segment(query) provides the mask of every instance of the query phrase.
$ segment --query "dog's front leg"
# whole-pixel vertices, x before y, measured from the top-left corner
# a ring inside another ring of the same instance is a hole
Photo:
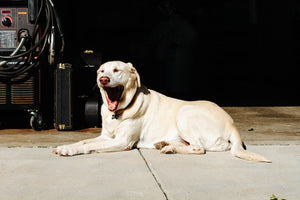
[[[55,153],[56,153],[63,156],[71,156],[81,154],[87,154],[95,152],[107,152],[120,151],[127,150],[131,149],[135,142],[136,141],[127,142],[129,141],[120,138],[108,139],[103,140],[103,138],[99,137],[98,139],[93,141],[89,143],[74,145],[67,145],[58,147],[55,151]]]
[[[53,154],[54,153],[64,156],[70,156],[80,154],[84,153],[82,151],[83,146],[87,145],[85,144],[93,143],[97,141],[105,141],[109,139],[108,137],[104,136],[100,136],[98,137],[81,141],[71,144],[59,146],[53,150]]]
[[[108,152],[119,151],[128,150],[132,148],[132,147],[138,139],[138,132],[133,129],[129,128],[133,126],[128,126],[128,129],[126,128],[119,129],[123,131],[115,134],[117,135],[113,138],[109,137],[104,134],[99,137],[95,138],[91,140],[86,140],[89,142],[82,141],[74,144],[61,146],[57,147],[53,152],[60,155],[65,156],[71,156],[81,154],[86,154],[94,152]]]
[[[130,150],[134,144],[135,142],[136,141],[132,141],[128,142],[125,138],[125,140],[120,138],[116,138],[112,139],[104,141],[95,141],[91,143],[81,146],[80,150],[79,148],[80,153],[85,154],[96,152],[114,152],[119,151]]]
[[[95,152],[104,152],[121,151],[132,148],[130,147],[132,146],[124,141],[114,139],[106,140],[101,140],[101,138],[98,139],[100,140],[93,141],[93,142],[80,145],[69,145],[61,146],[57,149],[55,153],[56,153],[63,156],[71,156],[81,154],[87,154]]]

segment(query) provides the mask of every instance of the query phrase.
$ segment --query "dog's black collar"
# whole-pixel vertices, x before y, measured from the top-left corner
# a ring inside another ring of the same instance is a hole
[[[115,119],[119,118],[118,117],[118,114],[116,113],[115,112],[112,116],[112,120]]]
[[[131,102],[124,108],[120,110],[115,111],[113,115],[112,113],[112,120],[114,119],[118,119],[118,118],[127,108],[131,106],[136,99],[137,95],[140,91],[139,92],[140,88],[137,88],[137,90]]]

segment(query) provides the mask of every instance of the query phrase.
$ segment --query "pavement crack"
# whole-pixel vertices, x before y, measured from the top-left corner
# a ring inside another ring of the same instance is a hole
[[[146,166],[151,174],[152,174],[153,177],[158,186],[165,197],[166,200],[168,200],[168,197],[166,193],[162,187],[162,186],[159,182],[155,175],[151,169],[146,159],[142,153],[140,149],[138,149],[140,155],[143,159],[146,165]]]

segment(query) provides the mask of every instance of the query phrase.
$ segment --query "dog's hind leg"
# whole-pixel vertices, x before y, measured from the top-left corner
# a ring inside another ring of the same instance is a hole
[[[190,154],[204,154],[205,152],[205,150],[199,146],[193,145],[188,145],[185,143],[180,142],[176,141],[170,141],[172,142],[166,141],[161,141],[154,144],[154,145],[156,149],[160,149],[161,154],[162,153],[169,154],[173,153]]]

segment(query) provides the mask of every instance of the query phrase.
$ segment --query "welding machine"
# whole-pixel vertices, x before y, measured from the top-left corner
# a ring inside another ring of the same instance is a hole
[[[48,88],[54,87],[50,78],[53,70],[51,68],[54,64],[56,59],[62,52],[64,48],[64,37],[58,16],[53,3],[51,0],[0,0],[0,114],[5,112],[18,110],[26,112],[31,115],[29,123],[33,129],[38,130],[42,128],[44,124],[43,115],[43,110],[52,110],[52,108],[42,108],[41,105],[46,106],[50,105],[49,99],[52,99],[52,92],[50,93],[51,97],[47,97]]]

